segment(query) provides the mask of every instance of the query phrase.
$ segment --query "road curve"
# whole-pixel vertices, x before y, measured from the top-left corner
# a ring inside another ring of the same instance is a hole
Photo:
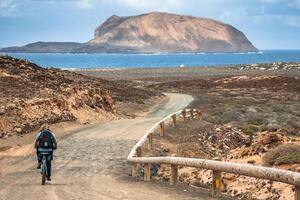
[[[157,121],[170,113],[186,107],[193,99],[191,96],[180,94],[167,94],[169,100],[161,105],[155,107],[152,111],[144,117],[137,119],[120,120],[111,122],[104,123],[85,129],[76,131],[70,136],[59,142],[59,148],[55,154],[55,159],[53,163],[53,180],[45,186],[41,186],[41,177],[35,168],[36,165],[34,156],[7,158],[1,159],[10,159],[10,172],[5,174],[0,175],[0,200],[19,200],[23,199],[38,200],[42,199],[53,200],[59,199],[68,200],[116,200],[120,199],[124,200],[129,199],[137,200],[168,199],[183,200],[206,199],[213,200],[207,192],[199,191],[187,191],[181,186],[170,186],[166,183],[149,182],[145,182],[130,177],[130,166],[126,163],[126,158],[129,152],[140,137]]]

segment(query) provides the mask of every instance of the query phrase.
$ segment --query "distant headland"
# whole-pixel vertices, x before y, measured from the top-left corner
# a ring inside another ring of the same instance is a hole
[[[239,52],[256,52],[257,50],[242,32],[232,26],[212,19],[182,15],[157,12],[148,13],[136,16],[122,17],[114,15],[109,18],[102,24],[96,28],[93,39],[85,43],[69,42],[37,42],[18,47],[9,47],[1,49],[0,52],[15,53],[173,53],[220,52],[224,53]]]

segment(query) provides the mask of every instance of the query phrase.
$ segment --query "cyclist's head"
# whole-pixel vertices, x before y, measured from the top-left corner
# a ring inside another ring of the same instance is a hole
[[[41,130],[49,130],[50,128],[48,124],[49,123],[46,123],[41,126]]]

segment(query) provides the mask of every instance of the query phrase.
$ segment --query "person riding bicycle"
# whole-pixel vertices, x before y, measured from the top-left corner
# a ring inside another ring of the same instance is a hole
[[[41,152],[46,152],[48,153],[47,160],[47,172],[48,176],[46,180],[51,181],[51,162],[53,159],[53,151],[57,149],[57,141],[54,133],[52,132],[51,131],[48,124],[46,124],[42,126],[41,130],[37,135],[36,139],[35,140],[35,144],[34,146],[36,149],[38,164],[37,169],[40,169],[41,167],[43,157],[41,154]]]

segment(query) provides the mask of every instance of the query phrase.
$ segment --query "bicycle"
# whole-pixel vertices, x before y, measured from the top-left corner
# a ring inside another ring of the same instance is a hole
[[[48,176],[47,161],[47,157],[49,156],[49,152],[41,152],[42,158],[41,172],[42,176],[42,185],[44,185]]]

